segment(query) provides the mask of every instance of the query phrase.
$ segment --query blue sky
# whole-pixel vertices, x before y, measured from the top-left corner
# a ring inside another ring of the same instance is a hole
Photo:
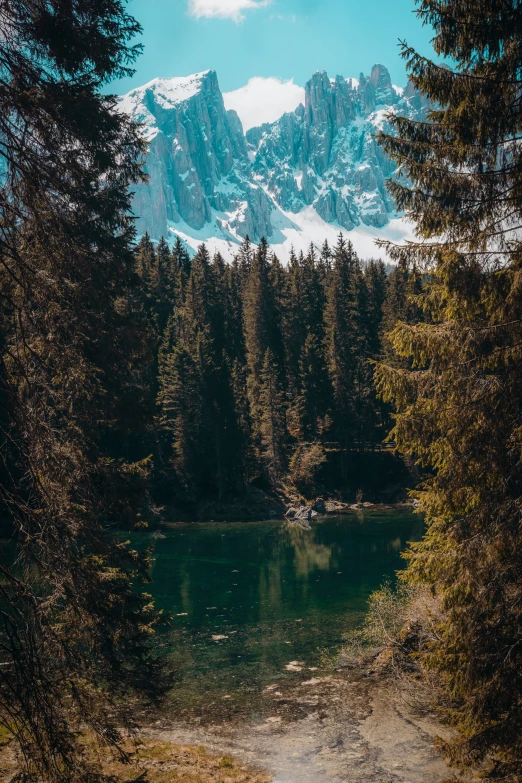
[[[399,56],[398,39],[405,39],[423,53],[430,54],[431,29],[422,27],[414,12],[414,0],[130,0],[128,9],[142,25],[144,50],[136,65],[136,75],[132,78],[110,84],[111,91],[123,93],[158,76],[183,76],[211,68],[217,71],[221,88],[225,92],[237,90],[254,77],[274,77],[303,86],[315,70],[325,70],[332,76],[358,77],[361,70],[368,74],[373,64],[378,62],[387,66],[396,85],[405,84],[404,64]]]

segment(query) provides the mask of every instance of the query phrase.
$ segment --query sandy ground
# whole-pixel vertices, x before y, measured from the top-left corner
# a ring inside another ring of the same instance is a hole
[[[314,677],[290,686],[272,685],[265,689],[264,694],[270,707],[268,717],[251,722],[227,723],[215,726],[163,724],[150,730],[151,735],[175,743],[204,745],[212,752],[229,754],[252,766],[264,769],[272,775],[274,783],[437,783],[452,777],[452,773],[435,749],[433,739],[443,731],[432,716],[416,715],[397,690],[383,676],[353,675],[342,673],[324,677]]]

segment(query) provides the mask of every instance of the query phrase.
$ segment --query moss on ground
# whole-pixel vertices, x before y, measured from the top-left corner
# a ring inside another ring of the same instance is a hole
[[[97,765],[101,773],[116,783],[131,783],[136,780],[142,783],[270,783],[271,777],[265,773],[251,769],[227,755],[215,755],[207,752],[204,747],[177,745],[160,741],[139,740],[132,742],[128,742],[125,749],[129,756],[129,763],[123,763],[119,760],[103,758]],[[10,780],[16,774],[17,770],[14,742],[0,748],[0,779]],[[87,742],[85,746],[89,747],[92,743]]]
[[[103,764],[103,771],[119,780],[126,782],[140,778],[148,783],[269,783],[271,777],[262,772],[253,770],[228,756],[217,756],[207,752],[204,747],[176,745],[166,742],[139,741],[135,746],[131,754],[131,764],[123,764],[117,761]]]

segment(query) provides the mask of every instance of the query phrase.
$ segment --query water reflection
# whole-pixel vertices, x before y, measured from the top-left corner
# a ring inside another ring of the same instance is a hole
[[[205,709],[212,702],[215,706],[226,695],[238,700],[242,694],[259,694],[262,687],[276,678],[296,676],[284,668],[292,660],[305,661],[307,667],[317,666],[323,649],[335,649],[348,629],[361,621],[369,593],[401,567],[400,552],[409,540],[418,540],[422,531],[422,522],[417,516],[394,513],[378,514],[373,512],[364,514],[362,522],[355,516],[313,519],[309,529],[278,521],[236,524],[179,526],[164,530],[165,538],[156,538],[152,589],[157,605],[173,615],[172,629],[162,641],[178,668],[180,681],[172,698],[188,709]],[[151,541],[143,534],[143,546]]]
[[[288,522],[286,524],[291,542],[294,548],[294,557],[296,574],[303,578],[308,578],[312,571],[319,569],[325,571],[336,565],[332,562],[333,552],[333,547],[325,544],[316,542],[317,526],[302,527],[294,523]]]

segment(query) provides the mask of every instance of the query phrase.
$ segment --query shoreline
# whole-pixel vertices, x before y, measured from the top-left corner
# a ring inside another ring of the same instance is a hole
[[[425,710],[421,713],[406,701],[390,677],[383,671],[375,671],[375,660],[368,664],[334,670],[328,674],[308,674],[297,681],[268,685],[263,692],[268,711],[262,716],[206,724],[197,720],[180,722],[170,721],[167,715],[159,716],[143,730],[146,737],[170,742],[205,746],[210,752],[225,753],[256,769],[264,770],[272,776],[273,783],[416,783],[441,783],[452,773],[435,746],[436,737],[447,732],[438,722],[434,713]]]
[[[207,506],[189,513],[178,510],[163,512],[160,519],[152,522],[151,526],[170,526],[179,524],[245,522],[280,521],[294,521],[287,514],[289,509],[298,505],[289,503],[284,504],[274,502],[262,507],[257,507],[247,510],[244,504],[233,503],[227,504],[219,504],[219,508],[214,507],[210,510]],[[415,512],[416,507],[412,501],[405,501],[393,503],[375,503],[365,502],[360,504],[335,501],[326,501],[326,505],[331,504],[335,507],[328,508],[322,513],[314,512],[314,518],[318,518],[355,513],[391,511]],[[307,501],[301,505],[302,509],[314,509],[314,501]]]

